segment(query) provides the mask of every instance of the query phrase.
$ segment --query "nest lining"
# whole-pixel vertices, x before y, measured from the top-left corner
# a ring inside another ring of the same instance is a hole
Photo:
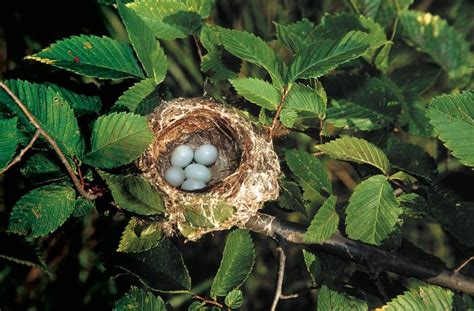
[[[154,133],[154,141],[137,162],[138,166],[155,187],[163,196],[166,204],[169,233],[176,227],[190,240],[195,240],[207,232],[227,229],[233,226],[242,224],[259,210],[265,201],[277,199],[279,193],[278,178],[280,173],[279,160],[273,149],[272,142],[267,142],[262,131],[253,125],[236,110],[206,98],[178,98],[160,105],[149,116],[149,124]],[[170,165],[171,152],[179,145],[187,144],[195,149],[205,143],[211,143],[217,147],[219,154],[218,161],[210,167],[213,177],[207,188],[199,192],[186,192],[172,186],[163,179],[164,172]],[[202,217],[197,223],[190,221],[190,214]],[[232,210],[226,209],[230,205]]]

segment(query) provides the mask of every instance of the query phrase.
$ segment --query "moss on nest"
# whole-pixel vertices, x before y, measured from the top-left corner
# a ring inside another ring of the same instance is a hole
[[[172,234],[177,227],[189,240],[196,240],[206,233],[242,225],[262,207],[264,202],[277,199],[279,191],[278,180],[280,173],[279,161],[271,142],[267,142],[263,131],[251,123],[235,109],[206,98],[178,98],[160,105],[149,116],[149,124],[154,134],[154,141],[137,162],[140,169],[162,195],[165,201],[167,213],[167,222],[163,225],[167,234]],[[204,143],[211,143],[219,149],[219,160],[210,168],[214,177],[206,188],[199,192],[186,192],[170,185],[163,178],[164,172],[170,165],[171,152],[179,145],[187,144],[195,148]]]

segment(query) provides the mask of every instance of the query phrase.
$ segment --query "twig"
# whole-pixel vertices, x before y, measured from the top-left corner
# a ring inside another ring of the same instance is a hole
[[[352,191],[357,185],[357,183],[352,177],[343,167],[340,163],[334,160],[331,160],[327,162],[327,163],[329,170],[333,172],[338,178],[346,187],[347,188]]]
[[[192,35],[193,40],[197,50],[200,60],[202,60],[203,56],[203,53],[198,39],[194,33]]]
[[[208,299],[204,297],[202,297],[198,295],[194,295],[193,298],[204,302],[204,303],[214,305],[220,308],[224,308],[224,305],[223,305],[216,301]]]
[[[345,238],[338,232],[321,244],[313,244],[304,242],[303,238],[306,231],[306,227],[295,223],[280,221],[276,217],[260,213],[250,218],[243,227],[249,230],[274,238],[292,243],[305,244],[311,244],[311,246],[319,250],[362,265],[372,264],[380,268],[380,271],[390,271],[398,274],[423,280],[429,283],[469,294],[474,296],[474,278],[470,277],[436,264],[428,260],[411,258],[401,254],[384,250]]]
[[[283,89],[282,94],[279,105],[278,104],[277,110],[274,117],[272,121],[272,124],[269,133],[269,140],[270,142],[273,136],[273,132],[279,121],[279,118],[287,96],[290,90],[291,86],[290,84],[289,86]]]
[[[25,153],[31,148],[36,141],[40,135],[39,131],[36,131],[34,135],[29,142],[26,147],[23,148],[20,152],[5,168],[0,171],[0,175],[4,174],[4,173],[14,165],[19,162],[20,162]]]
[[[97,196],[91,193],[88,193],[82,186],[79,180],[75,174],[73,169],[69,163],[67,159],[56,142],[41,126],[34,116],[30,113],[26,107],[21,101],[9,88],[9,87],[2,82],[0,82],[0,86],[14,101],[43,138],[50,144],[58,156],[61,162],[65,168],[79,193],[85,198],[89,200],[94,200]]]
[[[464,261],[459,267],[454,270],[455,273],[459,273],[463,268],[473,260],[474,260],[474,256],[471,256],[471,257]]]
[[[294,299],[299,297],[302,295],[318,289],[317,287],[308,287],[294,293],[285,295],[286,294],[282,294],[280,297],[280,300]]]
[[[286,256],[281,246],[278,246],[276,249],[278,253],[279,257],[279,262],[277,278],[277,284],[272,305],[270,310],[275,311],[278,303],[282,294],[282,288],[284,276],[285,268]]]

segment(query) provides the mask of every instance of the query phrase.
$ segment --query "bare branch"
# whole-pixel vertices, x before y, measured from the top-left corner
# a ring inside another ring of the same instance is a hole
[[[473,260],[474,260],[474,256],[471,256],[471,257],[464,261],[459,267],[454,270],[457,274],[458,273],[468,264]]]
[[[0,175],[4,174],[9,169],[17,163],[21,161],[22,158],[29,149],[32,148],[33,145],[36,141],[40,135],[40,131],[36,131],[34,135],[29,142],[26,147],[23,148],[20,152],[5,168],[0,171]]]
[[[409,277],[417,278],[433,284],[469,294],[474,296],[474,279],[470,277],[428,261],[416,259],[397,253],[382,250],[376,247],[371,246],[345,238],[340,233],[336,233],[322,244],[312,244],[312,247],[324,252],[364,265],[376,265],[382,271],[388,271]],[[303,238],[306,228],[298,224],[280,221],[276,217],[260,213],[250,219],[243,227],[249,230],[278,239],[293,243],[304,244],[310,244],[303,241]]]
[[[290,87],[287,87],[283,89],[279,105],[278,104],[277,110],[274,117],[273,116],[272,124],[269,131],[269,141],[272,139],[273,135],[273,133],[279,121],[279,118],[285,102],[287,96],[290,90]]]
[[[279,262],[277,278],[277,283],[275,292],[274,297],[270,311],[275,311],[278,303],[282,294],[282,289],[284,276],[285,268],[286,256],[281,246],[278,246],[276,249],[278,253],[279,258]]]
[[[94,200],[97,196],[93,194],[86,191],[81,184],[78,178],[75,174],[73,169],[69,163],[66,157],[62,152],[60,148],[54,139],[44,130],[36,119],[28,110],[25,105],[21,101],[9,88],[9,87],[2,82],[0,82],[0,88],[4,89],[6,93],[10,96],[32,124],[43,138],[50,144],[58,156],[61,162],[65,168],[79,193],[85,198],[89,200]]]
[[[298,291],[291,294],[281,294],[280,299],[281,300],[294,299],[299,297],[304,294],[309,293],[312,291],[320,289],[318,287],[314,287],[314,286],[312,287],[304,288]]]

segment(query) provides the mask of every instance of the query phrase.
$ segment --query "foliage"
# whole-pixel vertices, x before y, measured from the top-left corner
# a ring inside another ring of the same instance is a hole
[[[146,118],[162,101],[179,96],[209,96],[237,108],[255,124],[255,130],[273,134],[271,142],[281,160],[280,198],[267,204],[264,211],[305,226],[304,243],[321,244],[335,235],[395,252],[403,252],[406,240],[448,262],[451,266],[472,254],[474,208],[472,190],[474,159],[474,111],[472,33],[474,26],[468,19],[473,5],[464,0],[447,3],[373,0],[323,1],[317,4],[293,3],[272,3],[202,0],[117,0],[100,0],[94,6],[108,24],[101,32],[83,28],[84,33],[39,43],[25,35],[26,51],[37,51],[25,57],[31,63],[2,65],[3,36],[0,36],[0,72],[6,85],[23,105],[19,105],[4,88],[0,88],[0,170],[4,170],[5,200],[0,200],[2,259],[9,263],[0,269],[0,283],[11,279],[18,287],[18,298],[36,285],[39,292],[63,277],[57,263],[73,261],[80,266],[79,281],[84,309],[100,300],[117,310],[164,310],[168,307],[193,310],[242,309],[269,309],[274,286],[269,282],[272,239],[253,236],[242,228],[204,238],[201,242],[183,244],[168,218],[164,199],[133,164],[154,139]],[[394,275],[386,275],[368,260],[366,268],[356,267],[332,255],[289,247],[284,288],[318,287],[318,294],[299,295],[304,307],[323,310],[362,310],[449,309],[472,304],[471,297],[432,285],[412,285]],[[37,269],[15,278],[15,264],[46,271],[49,277],[36,282]],[[40,126],[42,131],[32,147],[28,145]],[[417,227],[430,228],[436,233],[419,234]],[[50,305],[38,309],[64,309],[64,305]],[[0,289],[0,302],[7,296],[8,288]],[[222,259],[217,255],[227,234]],[[293,310],[292,299],[280,304]],[[34,280],[26,285],[18,285],[22,280]],[[120,278],[124,273],[135,278]]]

